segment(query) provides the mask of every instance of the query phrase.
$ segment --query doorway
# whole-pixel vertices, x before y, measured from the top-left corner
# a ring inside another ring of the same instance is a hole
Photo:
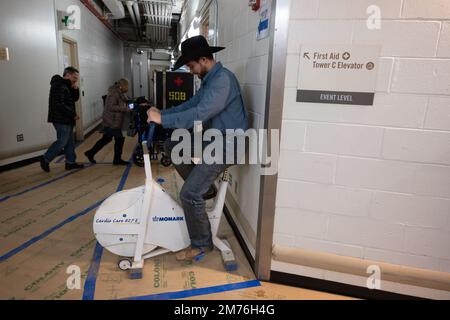
[[[143,96],[148,97],[149,92],[148,91],[148,51],[138,50],[132,54],[132,60],[133,64],[132,66],[133,84],[132,89],[133,87],[133,98],[135,98]]]
[[[76,67],[79,71],[78,51],[77,42],[64,36],[63,39],[63,62],[64,68],[71,66]],[[79,82],[80,92],[80,98],[75,104],[76,112],[79,118],[76,122],[74,131],[75,133],[75,138],[78,142],[84,140],[83,119],[82,115],[81,94],[81,77]]]

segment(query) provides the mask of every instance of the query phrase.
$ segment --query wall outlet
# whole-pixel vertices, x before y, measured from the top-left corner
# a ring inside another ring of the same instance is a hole
[[[24,137],[23,134],[18,134],[17,137],[17,142],[21,142],[24,141]]]

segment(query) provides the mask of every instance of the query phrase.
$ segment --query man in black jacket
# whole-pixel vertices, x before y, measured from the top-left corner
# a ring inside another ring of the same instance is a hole
[[[62,76],[54,75],[51,80],[51,85],[49,97],[49,105],[48,122],[53,124],[57,134],[57,140],[49,148],[40,161],[41,168],[46,172],[50,172],[49,163],[64,149],[66,161],[65,166],[66,170],[79,169],[84,166],[76,163],[75,144],[73,130],[75,125],[75,121],[80,118],[76,115],[75,103],[79,98],[79,90],[77,83],[79,76],[79,71],[73,67],[66,67]]]

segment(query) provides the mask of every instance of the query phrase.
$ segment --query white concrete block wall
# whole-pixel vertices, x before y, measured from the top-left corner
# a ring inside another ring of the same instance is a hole
[[[434,19],[447,19],[450,15],[450,3],[445,0],[428,0],[424,1],[420,0],[404,0],[404,3],[402,13],[402,18],[411,18]]]
[[[0,46],[9,48],[10,61],[0,61],[0,164],[3,165],[14,161],[14,157],[43,149],[50,142],[53,129],[47,125],[48,99],[51,76],[58,71],[55,30],[55,15],[53,11],[53,1],[46,0],[39,3],[22,0],[16,1],[1,1],[0,6],[0,19],[2,27],[0,31]],[[16,136],[23,133],[24,141],[18,142]]]
[[[235,73],[241,85],[244,103],[249,115],[249,123],[252,128],[263,128],[264,122],[266,85],[268,66],[269,38],[257,41],[256,34],[259,18],[258,13],[251,10],[246,1],[232,0],[219,0],[219,45],[227,48],[218,54],[218,60]],[[259,189],[254,186],[259,186],[260,176],[257,169],[252,166],[245,166],[239,168],[231,167],[230,172],[233,177],[233,185],[229,188],[229,192],[235,199],[244,218],[255,234],[257,229],[258,206],[259,200]],[[236,191],[234,183],[238,184]]]
[[[438,45],[438,49],[437,56],[440,57],[450,57],[450,22],[444,21],[442,23],[441,29],[441,33]]]
[[[79,1],[73,0],[60,0],[56,1],[56,10],[64,10],[70,5],[75,4],[79,6],[81,10],[81,30],[66,30],[57,32],[59,59],[59,68],[62,73],[63,65],[63,54],[62,43],[63,35],[77,41],[78,47],[80,78],[80,89],[86,94],[80,97],[82,105],[83,121],[83,126],[85,130],[100,120],[103,112],[103,105],[102,96],[106,94],[109,87],[123,76],[124,72],[124,64],[123,43],[105,26],[83,5]]]
[[[48,108],[48,98],[51,77],[55,74],[63,74],[63,34],[77,41],[81,81],[80,86],[86,95],[81,97],[83,111],[83,125],[85,130],[101,118],[103,107],[101,96],[105,94],[108,86],[123,75],[123,62],[122,43],[89,11],[79,1],[67,0],[33,2],[21,0],[15,1],[1,1],[0,6],[0,19],[4,27],[0,32],[0,45],[10,48],[11,60],[0,65],[0,116],[1,120],[0,161],[2,165],[40,155],[54,140],[56,136],[54,128],[47,122]],[[57,31],[56,10],[65,10],[71,4],[77,4],[81,10],[81,30]],[[24,134],[24,142],[17,142],[16,134]],[[14,118],[10,117],[11,108],[14,108]]]
[[[289,27],[285,88],[277,196],[274,244],[284,245],[439,271],[450,272],[450,37],[450,0],[292,0]],[[374,106],[347,106],[296,102],[297,79],[300,48],[301,44],[382,44]],[[366,29],[367,9],[368,5],[378,5],[381,9],[381,30]]]

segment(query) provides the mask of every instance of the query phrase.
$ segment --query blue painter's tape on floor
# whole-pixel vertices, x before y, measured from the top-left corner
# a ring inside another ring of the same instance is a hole
[[[165,182],[165,179],[161,178],[159,178],[155,181],[157,181],[157,183],[161,184]]]
[[[0,262],[8,259],[18,253],[22,251],[38,241],[39,241],[46,237],[53,232],[59,229],[68,223],[73,221],[78,218],[88,213],[92,210],[97,207],[102,203],[104,198],[93,205],[74,215],[48,230],[44,232],[40,235],[35,237],[16,248],[1,256],[0,257]]]
[[[8,199],[19,196],[23,194],[37,189],[48,185],[54,182],[55,182],[82,170],[83,169],[80,169],[70,172],[58,177],[43,183],[30,188],[15,194],[0,198],[0,202],[2,202]]]
[[[95,295],[96,280],[100,264],[103,251],[103,247],[97,242],[96,245],[86,281],[84,287],[83,295],[82,300],[93,300]],[[117,188],[116,192],[122,190],[128,177],[129,173],[131,169],[131,160],[130,163],[126,168],[124,172]]]
[[[242,289],[253,287],[262,286],[258,280],[252,280],[250,281],[242,282],[203,288],[198,288],[194,289],[175,292],[162,293],[143,296],[125,298],[120,300],[160,300],[177,299],[181,299],[189,297],[230,291]]]
[[[103,252],[103,248],[97,241],[96,246],[94,251],[93,260],[88,270],[88,274],[84,287],[83,295],[82,299],[85,300],[93,300],[94,298],[96,282],[96,279],[100,265],[101,257]]]

